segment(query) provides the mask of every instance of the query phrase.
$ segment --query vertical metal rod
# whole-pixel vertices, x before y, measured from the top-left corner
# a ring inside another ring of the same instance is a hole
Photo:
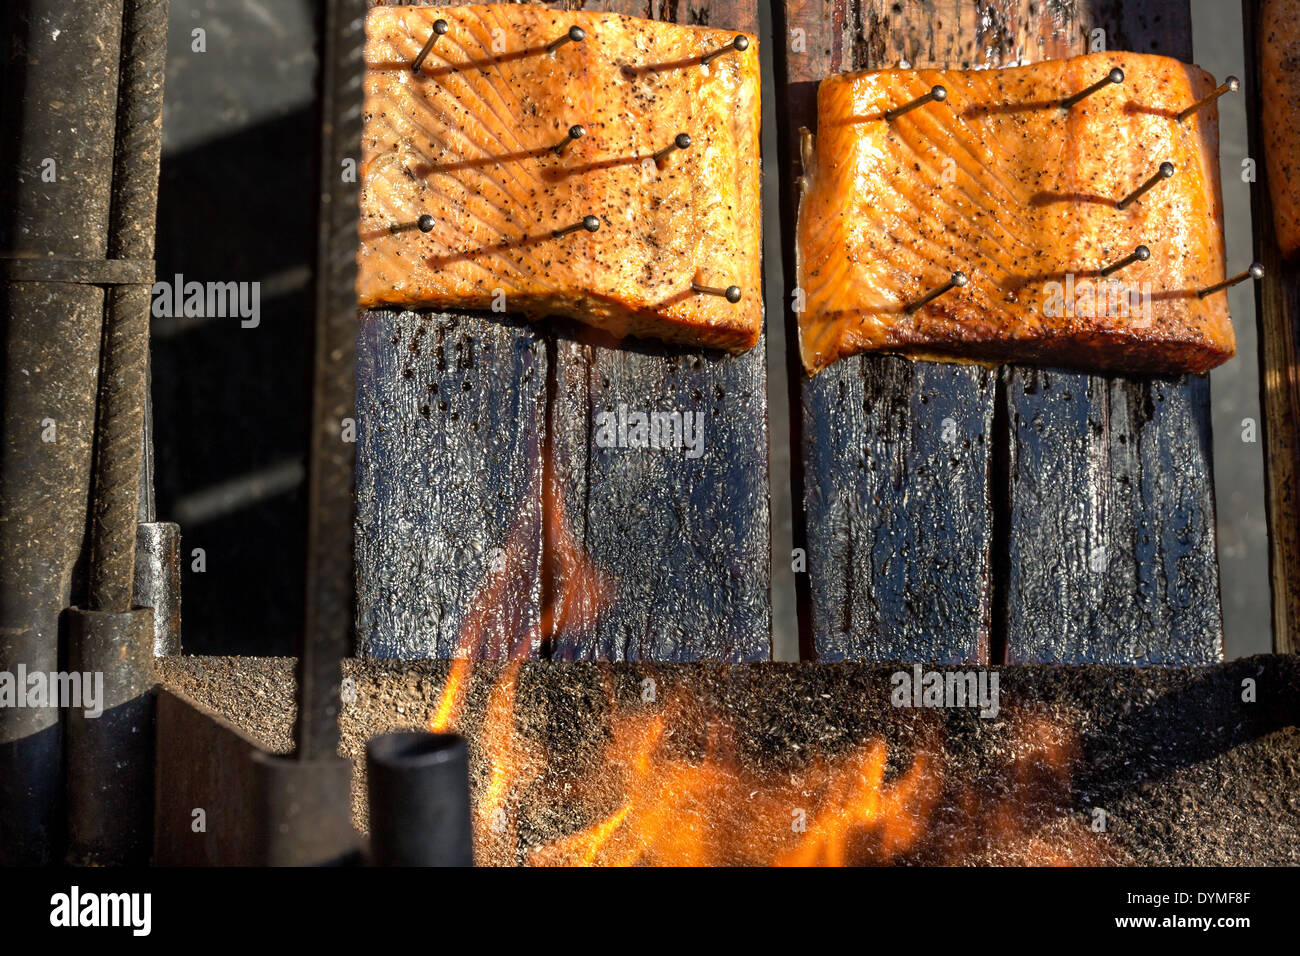
[[[93,610],[129,611],[132,601],[145,415],[151,288],[139,284],[113,287],[108,293],[97,418],[88,605]],[[109,240],[109,257],[148,260],[153,259],[161,143],[161,124],[169,0],[126,0]]]
[[[353,417],[356,320],[355,257],[359,194],[357,184],[344,182],[339,172],[345,159],[358,157],[360,151],[365,0],[328,0],[322,15],[320,191],[315,287],[315,331],[308,495],[305,614],[298,656],[298,712],[295,730],[296,754],[299,760],[328,759],[337,755],[342,658],[350,652],[353,640],[353,579],[354,445],[342,440],[343,419]]]
[[[87,609],[69,610],[69,666],[77,673],[102,675],[102,714],[90,716],[74,708],[67,714],[68,861],[78,865],[146,864],[151,849],[153,792],[153,611],[132,609],[144,430],[151,287],[136,284],[113,287],[107,295],[96,431]],[[169,0],[124,0],[121,57],[108,255],[112,258],[153,259]]]

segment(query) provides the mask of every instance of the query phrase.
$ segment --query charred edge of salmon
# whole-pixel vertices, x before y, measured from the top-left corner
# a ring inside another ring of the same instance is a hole
[[[889,310],[839,310],[814,312],[818,325],[800,319],[800,355],[809,376],[841,359],[856,354],[893,354],[913,359],[984,365],[1019,362],[1098,372],[1170,374],[1207,372],[1235,355],[1235,338],[1224,308],[1221,327],[1213,307],[1205,306],[1204,321],[1161,328],[1159,319],[1143,328],[1070,326],[1066,323],[1041,329],[1009,331],[997,337],[923,334],[902,321],[887,330],[883,340],[867,343],[847,337],[829,338],[809,333],[842,322],[872,318],[888,322]],[[1224,277],[1222,215],[1217,166],[1217,111],[1211,106],[1187,126],[1197,141],[1191,149],[1202,170],[1211,222],[1217,223],[1218,274],[1210,278],[1212,282]],[[921,71],[899,70],[864,70],[826,78],[818,89],[818,120],[825,121],[825,94],[833,84],[848,85],[864,77],[892,74],[989,74],[1003,71],[974,71],[929,69]],[[804,198],[814,191],[822,143],[813,151],[813,136],[801,129],[803,168],[799,184],[799,220],[805,215]],[[1167,57],[1120,52],[1109,56],[1125,59],[1159,61],[1173,76],[1182,70],[1193,90],[1199,85],[1213,86],[1213,78],[1198,68]],[[797,275],[804,280],[802,228],[797,226],[795,255]],[[940,309],[950,322],[972,307],[965,302],[965,310]],[[1100,53],[1071,59],[1097,59]],[[1202,328],[1220,335],[1198,335]],[[1007,68],[1007,72],[1044,65]],[[1208,249],[1212,254],[1216,247],[1212,240]]]
[[[1207,339],[1155,338],[1141,334],[1146,330],[1094,330],[1056,331],[1033,338],[945,342],[929,339],[913,344],[901,341],[865,350],[851,347],[805,362],[810,377],[840,360],[858,354],[874,355],[893,354],[914,360],[992,366],[1004,364],[1025,364],[1057,367],[1092,373],[1157,374],[1206,373],[1235,356],[1235,346],[1226,349]]]
[[[794,246],[796,284],[803,275],[802,246],[799,240],[798,222],[804,207],[804,198],[811,187],[816,165],[816,140],[814,134],[804,126],[798,129],[800,152],[800,173],[797,185],[798,201]],[[819,364],[806,348],[802,325],[802,316],[796,314],[797,340],[801,361],[809,375],[813,375],[828,363]]]
[[[649,309],[637,310],[620,303],[615,311],[596,312],[588,309],[557,311],[548,300],[544,305],[526,294],[515,293],[510,296],[511,313],[535,323],[551,317],[569,318],[605,332],[617,340],[627,336],[647,340],[656,340],[672,344],[723,350],[732,354],[746,353],[758,344],[763,324],[702,325]],[[405,310],[442,310],[452,307],[437,301],[424,302],[396,295],[390,297],[369,298],[359,304],[362,310],[388,307]],[[499,317],[499,313],[490,311],[490,302],[478,302],[473,305],[455,306],[455,310],[481,313],[489,317]],[[602,305],[608,306],[610,301],[601,299]]]

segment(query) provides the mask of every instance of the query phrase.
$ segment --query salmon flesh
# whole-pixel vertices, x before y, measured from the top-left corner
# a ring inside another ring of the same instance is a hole
[[[1261,12],[1260,45],[1263,111],[1261,124],[1265,141],[1268,184],[1277,243],[1284,257],[1292,257],[1300,248],[1300,119],[1296,114],[1296,105],[1300,96],[1300,0],[1265,0]]]
[[[557,11],[538,6],[478,5],[461,7],[378,6],[368,14],[367,28],[358,297],[362,307],[390,305],[567,316],[612,332],[740,352],[756,345],[762,328],[758,49],[753,36],[743,51],[732,46],[738,34],[612,15]],[[417,73],[411,67],[438,19],[448,22]],[[721,291],[737,286],[741,300],[697,291],[696,286]],[[546,48],[577,26],[586,37]],[[729,51],[703,64],[703,56],[726,46]],[[593,216],[596,231],[579,226]],[[690,145],[675,148],[683,132]]]
[[[809,374],[855,352],[888,351],[918,356],[1057,365],[1092,371],[1175,373],[1206,371],[1233,356],[1235,345],[1225,293],[1197,294],[1225,277],[1216,109],[1210,104],[1179,123],[1176,114],[1214,89],[1214,79],[1199,69],[1162,56],[1106,52],[1006,69],[965,71],[891,70],[838,75],[819,84],[817,143],[807,148],[797,237],[800,352]],[[1117,68],[1126,75],[1066,109],[1060,103]],[[1175,171],[1121,210],[1117,203],[1153,177],[1166,161]],[[888,120],[882,114],[927,94],[937,84],[948,94]],[[1130,256],[1142,244],[1150,253],[1104,276],[1101,272]],[[923,304],[959,271],[968,281]]]

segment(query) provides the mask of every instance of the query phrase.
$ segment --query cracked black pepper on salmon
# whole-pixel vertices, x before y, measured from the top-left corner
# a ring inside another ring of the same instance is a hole
[[[733,43],[736,33],[609,15],[556,11],[536,6],[478,5],[465,7],[378,6],[368,13],[358,295],[362,306],[392,305],[568,316],[612,332],[742,352],[756,344],[762,327],[759,147],[759,65],[756,43],[701,64],[703,55]],[[450,25],[416,73],[410,67],[440,17]],[[692,286],[742,289],[741,301],[695,292]],[[546,46],[576,25],[587,37],[546,52]],[[652,158],[684,131],[690,147]],[[595,216],[599,229],[553,234]],[[567,138],[574,125],[584,126],[585,136]]]
[[[997,70],[890,70],[847,74],[824,80],[819,87],[816,146],[805,143],[805,175],[798,225],[798,277],[804,300],[798,321],[802,359],[811,374],[852,353],[884,351],[927,357],[1058,365],[1092,371],[1175,373],[1206,371],[1231,357],[1236,349],[1225,293],[1197,294],[1225,277],[1216,108],[1210,104],[1179,124],[1176,114],[1214,89],[1214,78],[1197,68],[1166,57],[1116,52]],[[1066,110],[1060,103],[1118,67],[1126,73],[1122,84],[1109,84]],[[882,114],[929,92],[934,85],[944,85],[948,96],[887,121]],[[1176,170],[1122,210],[1116,205],[1166,163]],[[1105,278],[1100,273],[1141,246],[1151,253]],[[969,281],[918,307],[927,294],[947,284],[957,271]]]

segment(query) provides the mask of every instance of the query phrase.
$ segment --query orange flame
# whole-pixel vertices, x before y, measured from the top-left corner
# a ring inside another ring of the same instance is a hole
[[[479,864],[588,865],[839,865],[901,861],[1054,864],[1103,862],[1114,858],[1105,843],[1069,815],[1070,775],[1079,755],[1077,737],[1046,716],[1031,713],[1012,716],[1013,756],[1000,789],[982,790],[947,778],[936,723],[921,732],[911,759],[891,774],[890,750],[882,739],[869,740],[836,755],[813,755],[798,762],[797,771],[763,769],[738,746],[727,715],[702,713],[688,700],[672,697],[651,707],[611,708],[609,735],[599,756],[574,777],[548,775],[549,762],[536,733],[521,731],[517,704],[521,662],[554,636],[589,633],[614,589],[572,538],[550,468],[543,469],[546,494],[543,609],[536,624],[528,627],[510,614],[531,592],[529,557],[537,552],[523,520],[488,573],[466,618],[446,682],[428,721],[429,730],[467,730],[479,775],[474,808],[475,854]],[[502,648],[509,648],[509,662],[496,675],[477,725],[465,716],[474,662]],[[538,845],[525,817],[544,820],[545,842]],[[583,821],[558,837],[558,819]],[[703,753],[696,744],[700,727],[706,727]]]

